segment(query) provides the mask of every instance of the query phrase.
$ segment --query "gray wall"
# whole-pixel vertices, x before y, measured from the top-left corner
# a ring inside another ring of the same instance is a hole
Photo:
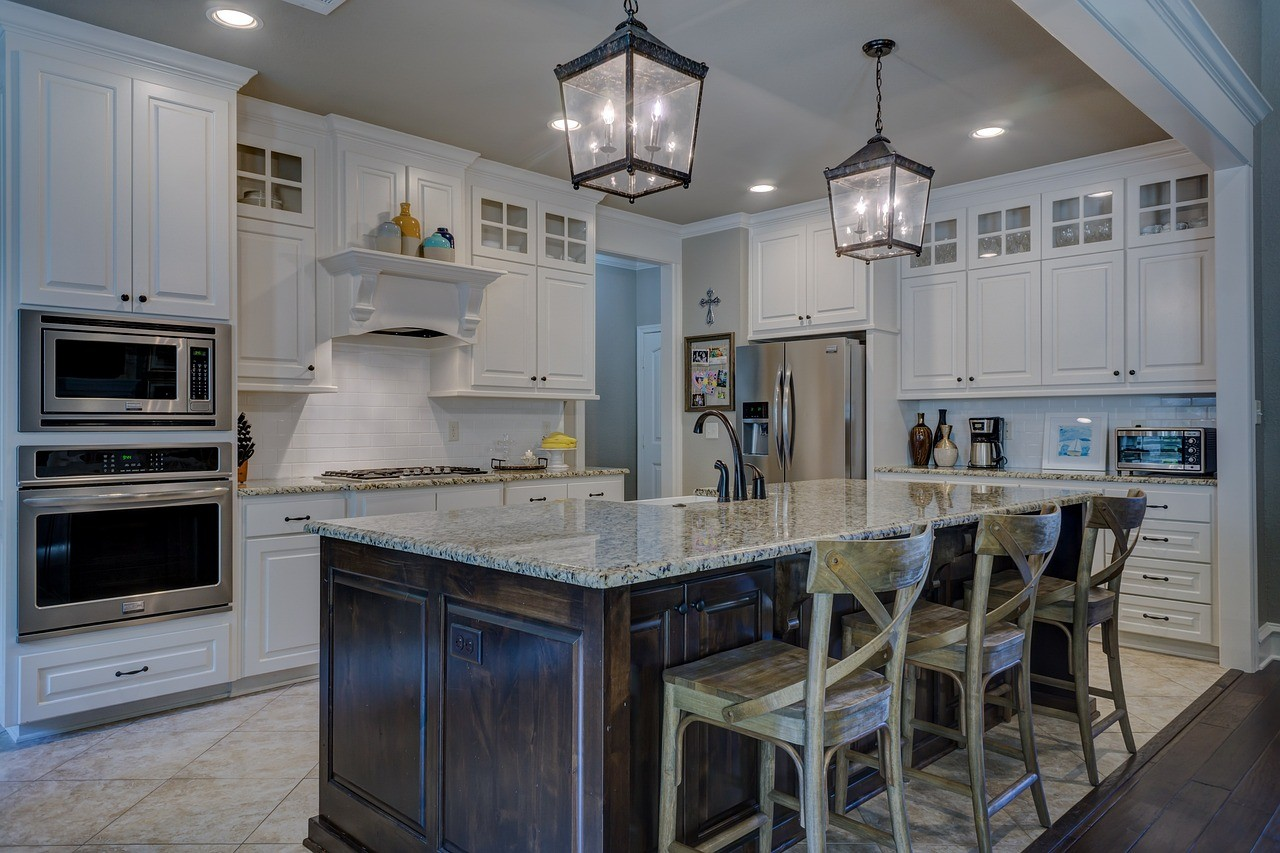
[[[1280,222],[1280,118],[1274,110],[1256,129],[1254,306],[1256,347],[1255,366],[1258,397],[1262,402],[1264,416],[1261,428],[1257,431],[1258,487],[1257,523],[1259,532],[1258,551],[1259,623],[1280,622],[1280,333],[1280,242],[1276,241],[1275,228]],[[1280,106],[1280,3],[1263,0],[1260,21],[1261,67],[1261,89],[1272,105]]]
[[[626,500],[633,500],[636,495],[636,446],[637,442],[636,367],[637,284],[635,271],[601,264],[596,267],[596,389],[601,399],[585,403],[585,418],[588,437],[585,462],[587,466],[626,467],[633,471],[623,479]]]
[[[682,248],[682,321],[685,336],[697,336],[715,333],[734,332],[736,345],[745,344],[746,281],[748,254],[748,230],[740,228],[685,239]],[[698,414],[685,412],[682,417],[683,465],[681,494],[690,494],[695,487],[715,486],[717,479],[713,461],[719,458],[732,465],[731,445],[723,428],[718,440],[692,434],[692,429]],[[712,288],[721,301],[714,311],[715,323],[709,326],[705,323],[706,310],[698,304]],[[683,339],[677,343],[676,354],[683,366],[685,347]],[[734,412],[724,411],[725,415],[736,423]],[[683,384],[680,390],[683,409]]]
[[[1265,38],[1260,40],[1259,35],[1264,6],[1272,6],[1271,14],[1274,18],[1275,0],[1196,0],[1195,4],[1197,8],[1253,81],[1261,87],[1262,44],[1266,44]]]
[[[661,270],[657,267],[650,267],[636,271],[636,321],[638,326],[657,325],[661,322],[660,306]]]

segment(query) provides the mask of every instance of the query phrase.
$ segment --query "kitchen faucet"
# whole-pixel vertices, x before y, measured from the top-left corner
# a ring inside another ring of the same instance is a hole
[[[732,500],[736,501],[748,499],[744,461],[738,436],[731,422],[721,411],[709,410],[703,412],[698,418],[693,428],[693,433],[702,435],[704,423],[708,417],[714,416],[723,422],[728,432],[731,443],[733,456],[734,480]]]

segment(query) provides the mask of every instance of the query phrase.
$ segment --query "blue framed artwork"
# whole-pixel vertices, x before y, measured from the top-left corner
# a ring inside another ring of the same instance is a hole
[[[1046,414],[1045,419],[1042,469],[1049,470],[1085,471],[1105,472],[1107,468],[1108,445],[1107,414],[1089,413],[1069,413],[1065,414]]]

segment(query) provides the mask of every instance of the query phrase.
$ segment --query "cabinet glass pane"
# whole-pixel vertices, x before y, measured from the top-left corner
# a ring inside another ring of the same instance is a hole
[[[1208,202],[1187,205],[1179,205],[1177,209],[1176,228],[1180,230],[1188,228],[1202,228],[1208,226]]]
[[[913,269],[930,266],[932,261],[932,251],[930,246],[923,246],[919,256],[909,256],[909,267]]]
[[[496,249],[503,249],[503,229],[494,225],[482,224],[480,238],[482,247]]]
[[[988,213],[980,214],[978,218],[978,230],[979,234],[989,234],[1003,230],[1003,214],[999,212]]]
[[[572,239],[585,243],[588,238],[588,229],[586,221],[574,218],[568,218],[568,236]]]
[[[273,151],[271,155],[271,173],[273,177],[297,183],[302,183],[302,160],[299,156]]]
[[[266,175],[266,153],[264,149],[246,145],[237,144],[237,170],[260,175]]]
[[[932,242],[933,225],[930,223],[925,223],[922,233],[922,245]]]
[[[1054,201],[1052,205],[1052,216],[1054,222],[1065,222],[1078,219],[1080,215],[1078,198],[1071,198]],[[1055,239],[1055,245],[1058,245],[1056,238]]]
[[[527,233],[516,231],[507,231],[505,249],[508,251],[523,254],[528,254],[528,237]]]
[[[572,262],[585,265],[587,262],[587,251],[585,243],[572,242],[568,244],[567,258]]]
[[[1080,245],[1080,233],[1076,223],[1054,226],[1052,232],[1053,248],[1061,248]]]
[[[1028,205],[1016,208],[1010,209],[1006,211],[1005,222],[1005,228],[1009,230],[1030,228],[1031,219],[1031,209]]]
[[[1171,190],[1169,182],[1162,181],[1155,183],[1141,185],[1139,191],[1139,206],[1143,208],[1149,208],[1170,204],[1171,200],[1170,196]]]
[[[957,239],[958,227],[956,219],[941,220],[934,224],[934,239],[936,242],[953,241]]]
[[[565,245],[563,240],[548,236],[545,241],[545,257],[554,260],[564,260],[565,256]]]
[[[957,242],[951,242],[938,244],[934,248],[935,259],[937,264],[952,263],[957,262],[957,256],[958,246]]]
[[[1083,199],[1084,207],[1083,216],[1088,217],[1107,216],[1112,214],[1113,210],[1112,204],[1113,196],[1110,191],[1088,195]]]
[[[1031,232],[1028,230],[1008,233],[1005,238],[1006,254],[1011,255],[1029,252],[1031,249]]]
[[[1112,218],[1097,219],[1083,223],[1083,242],[1087,244],[1110,241],[1112,237]]]
[[[279,200],[284,210],[296,213],[300,213],[302,209],[302,188],[277,183],[273,188],[273,197]]]
[[[545,218],[545,225],[547,233],[551,235],[561,236],[565,236],[565,222],[564,218],[559,216],[548,214]]]
[[[1208,175],[1200,175],[1177,180],[1176,196],[1178,203],[1208,199]]]
[[[1140,234],[1149,235],[1171,230],[1171,216],[1168,208],[1155,208],[1157,209],[1142,211],[1139,215]]]
[[[503,223],[503,204],[497,201],[488,199],[481,199],[481,210],[480,214],[482,222]],[[501,245],[500,241],[490,247],[497,248]]]
[[[512,205],[506,205],[506,224],[509,226],[527,230],[529,226],[528,210],[522,206]]]
[[[978,258],[992,258],[1000,256],[1002,251],[1002,238],[999,236],[991,236],[987,237],[981,237],[978,241]]]

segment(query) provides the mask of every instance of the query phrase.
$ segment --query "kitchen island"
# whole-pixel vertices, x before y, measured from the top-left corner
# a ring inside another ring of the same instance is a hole
[[[308,525],[324,537],[321,664],[320,807],[306,843],[312,850],[613,851],[654,849],[662,669],[770,636],[803,643],[807,554],[814,540],[870,538],[901,534],[916,520],[930,520],[940,532],[934,567],[962,561],[972,525],[984,511],[1032,511],[1047,499],[1078,508],[1087,493],[827,479],[772,486],[766,500],[660,506],[573,500],[543,505],[399,515]],[[680,838],[704,838],[753,805],[755,750],[727,733],[694,727],[688,734]],[[779,846],[796,834],[793,818],[779,809]],[[944,570],[937,593],[954,600],[960,590]]]

